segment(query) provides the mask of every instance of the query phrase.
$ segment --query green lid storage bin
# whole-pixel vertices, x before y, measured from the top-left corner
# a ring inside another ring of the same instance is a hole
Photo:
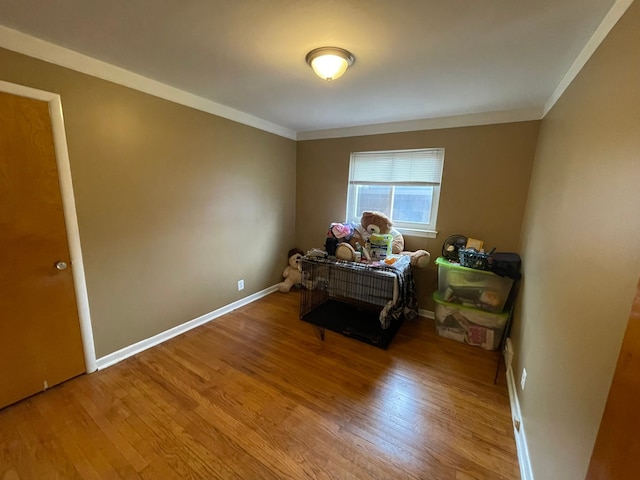
[[[480,347],[487,350],[495,350],[499,347],[509,316],[509,312],[499,313],[492,313],[447,302],[442,299],[438,292],[434,292],[433,297],[435,304],[435,321],[436,331],[439,336]]]
[[[480,309],[494,313],[499,313],[503,311],[513,284],[513,279],[506,277],[501,277],[489,271],[475,269],[464,267],[456,263],[451,263],[443,257],[438,257],[435,262],[438,267],[438,292],[441,299],[447,302]]]

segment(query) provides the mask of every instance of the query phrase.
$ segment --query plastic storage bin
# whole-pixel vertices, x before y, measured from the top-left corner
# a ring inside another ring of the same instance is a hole
[[[480,347],[487,350],[495,350],[499,347],[509,316],[509,312],[500,313],[496,314],[446,302],[439,296],[438,292],[434,292],[433,296],[435,303],[435,321],[436,331],[439,336]]]
[[[440,256],[435,262],[438,266],[438,292],[441,299],[447,302],[480,309],[494,313],[502,313],[513,284],[513,279],[506,277],[501,277],[491,272],[464,267],[451,262]]]

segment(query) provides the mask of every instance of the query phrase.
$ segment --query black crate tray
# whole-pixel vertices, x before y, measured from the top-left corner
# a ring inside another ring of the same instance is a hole
[[[321,327],[360,341],[386,350],[402,324],[402,317],[396,321],[392,321],[388,329],[382,329],[378,317],[380,310],[374,310],[343,302],[333,300],[329,300],[305,315],[301,319],[316,326]]]

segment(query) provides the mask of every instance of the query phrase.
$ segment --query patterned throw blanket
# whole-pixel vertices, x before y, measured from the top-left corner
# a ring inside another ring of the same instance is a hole
[[[399,320],[402,315],[407,319],[414,319],[417,315],[417,301],[414,282],[411,270],[409,257],[400,256],[394,264],[388,265],[383,262],[376,264],[369,264],[330,259],[311,258],[305,257],[302,262],[303,278],[314,289],[323,290],[328,293],[328,298],[382,307],[379,317],[381,328],[386,329],[390,326],[392,321]]]
[[[380,313],[380,322],[383,329],[388,328],[392,320],[398,320],[403,314],[405,319],[412,320],[418,316],[417,298],[415,290],[415,286],[410,265],[410,260],[408,256],[401,257],[402,263],[396,267],[397,262],[390,267],[394,270],[398,287],[398,294],[397,299],[394,295],[395,300],[388,302]]]

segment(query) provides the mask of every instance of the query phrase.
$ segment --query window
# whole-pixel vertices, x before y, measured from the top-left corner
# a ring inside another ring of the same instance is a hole
[[[366,152],[356,152],[351,154],[348,192],[347,199],[347,221],[359,222],[362,212],[368,210],[382,211],[392,219],[396,228],[404,233],[428,236],[435,235],[440,188],[444,159],[444,149],[440,148],[426,149]]]

